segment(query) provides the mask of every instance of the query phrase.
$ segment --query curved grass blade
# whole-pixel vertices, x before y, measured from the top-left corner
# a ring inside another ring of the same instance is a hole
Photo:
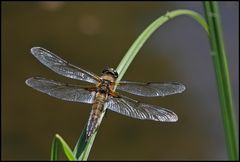
[[[119,82],[122,78],[131,63],[140,49],[153,33],[155,31],[162,25],[171,19],[181,15],[186,15],[191,17],[198,21],[206,31],[208,34],[208,28],[207,24],[201,15],[200,15],[196,12],[189,10],[176,10],[174,11],[168,12],[164,15],[160,17],[157,19],[144,30],[132,45],[127,52],[116,69],[119,75],[117,82]],[[77,144],[74,151],[75,153],[75,158],[79,160],[87,160],[88,157],[97,132],[97,131],[90,137],[87,143],[80,142],[85,140],[83,135],[85,131],[86,127],[85,126],[84,130],[80,136]],[[99,122],[97,125],[100,126],[102,119],[103,118],[105,113],[106,108],[104,105],[104,111],[101,115]],[[82,143],[82,146],[78,146],[81,145]]]
[[[183,10],[176,10],[171,12],[167,12],[166,14],[162,16],[157,19],[145,29],[135,41],[123,58],[120,63],[116,70],[118,71],[119,75],[119,76],[116,81],[120,81],[122,78],[124,74],[135,57],[138,52],[144,44],[155,31],[162,25],[168,21],[178,16],[182,15],[186,15],[191,17],[198,21],[208,34],[208,27],[206,22],[202,16],[195,12],[190,10],[185,10],[181,9]]]
[[[73,153],[70,148],[60,135],[56,134],[53,140],[51,150],[51,161],[55,161],[58,160],[59,148],[62,148],[65,154],[68,159],[69,160],[74,161],[72,160],[76,160]]]

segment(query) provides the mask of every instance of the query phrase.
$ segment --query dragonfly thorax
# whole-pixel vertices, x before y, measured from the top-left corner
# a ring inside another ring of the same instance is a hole
[[[108,94],[109,92],[109,87],[105,85],[100,85],[97,90],[97,91],[101,93]]]
[[[108,94],[110,90],[108,89],[110,89],[111,81],[106,79],[102,79],[100,84],[99,85],[97,89],[97,91],[101,93]]]

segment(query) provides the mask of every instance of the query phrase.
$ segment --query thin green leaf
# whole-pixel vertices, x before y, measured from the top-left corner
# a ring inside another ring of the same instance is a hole
[[[58,160],[58,153],[59,143],[57,138],[55,136],[52,143],[51,152],[51,161],[54,161]]]
[[[89,155],[91,149],[95,138],[99,128],[101,122],[104,116],[106,110],[106,106],[104,106],[103,113],[101,115],[97,124],[98,129],[96,130],[88,140],[87,143],[85,140],[86,138],[86,128],[87,124],[84,129],[85,130],[83,130],[79,140],[81,141],[85,141],[85,142],[82,142],[83,144],[84,145],[76,148],[80,150],[75,151],[78,152],[82,153],[81,154],[77,154],[77,156],[75,156],[75,158],[82,161],[86,161],[88,159]],[[82,149],[83,146],[83,150]]]
[[[79,158],[84,150],[85,146],[86,148],[87,142],[85,139],[86,139],[86,130],[87,124],[86,124],[81,134],[79,139],[78,140],[77,144],[76,144],[73,152],[76,159],[80,159]]]
[[[85,161],[88,159],[90,151],[94,141],[97,131],[93,133],[95,134],[92,135],[92,138],[88,139],[90,140],[88,141],[84,151],[83,152],[78,159],[78,160]]]
[[[54,161],[58,160],[58,153],[60,145],[62,147],[65,154],[68,159],[69,160],[74,161],[72,160],[76,160],[73,153],[70,148],[60,135],[56,134],[53,140],[51,151],[51,160]]]

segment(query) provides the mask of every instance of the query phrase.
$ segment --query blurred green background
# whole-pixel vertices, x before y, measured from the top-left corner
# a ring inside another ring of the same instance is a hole
[[[73,64],[95,73],[99,75],[105,66],[116,67],[137,36],[154,20],[168,11],[179,9],[190,9],[198,12],[203,15],[203,7],[201,2],[2,2],[2,8],[2,56],[2,146],[2,160],[49,160],[52,139],[57,132],[68,142],[72,149],[89,117],[91,105],[61,101],[34,90],[25,85],[25,79],[34,76],[42,76],[48,78],[70,83],[82,83],[58,75],[43,65],[30,54],[30,48],[34,46],[41,46],[53,52]],[[158,105],[174,111],[179,116],[179,121],[175,123],[164,123],[132,119],[110,111],[104,119],[101,126],[90,154],[89,160],[227,160],[227,155],[222,122],[219,105],[214,71],[210,54],[207,35],[201,26],[190,17],[180,16],[161,27],[143,47],[122,80],[142,81],[146,82],[153,81],[158,82],[177,81],[186,85],[187,90],[182,94],[160,98],[146,98],[129,95],[129,96],[147,103]],[[239,102],[239,23],[239,2],[220,2],[220,8],[233,93],[236,116],[238,122]]]

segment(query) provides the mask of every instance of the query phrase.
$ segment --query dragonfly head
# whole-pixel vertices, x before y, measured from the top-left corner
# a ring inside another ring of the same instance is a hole
[[[118,74],[116,70],[112,68],[107,67],[103,69],[105,70],[102,71],[102,74],[111,74],[115,79],[118,78]]]

